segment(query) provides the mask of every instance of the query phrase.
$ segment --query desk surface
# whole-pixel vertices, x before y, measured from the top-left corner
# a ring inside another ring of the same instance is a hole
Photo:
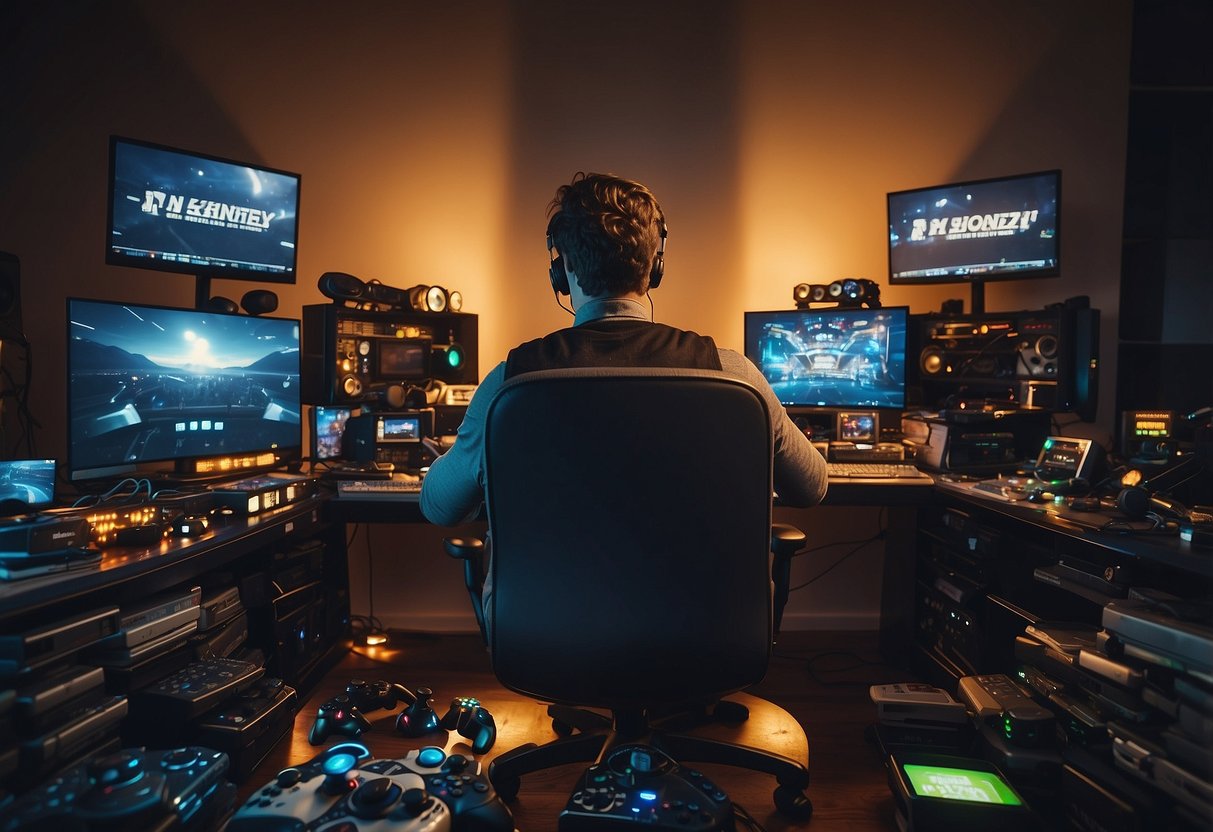
[[[940,480],[936,483],[939,494],[958,498],[964,502],[1037,527],[1081,543],[1100,547],[1128,557],[1146,559],[1165,566],[1213,579],[1213,550],[1195,548],[1174,534],[1152,534],[1135,527],[1118,531],[1108,523],[1118,516],[1106,513],[1076,511],[1061,503],[1031,503],[1024,500],[1010,500],[975,489],[972,482],[954,482]]]

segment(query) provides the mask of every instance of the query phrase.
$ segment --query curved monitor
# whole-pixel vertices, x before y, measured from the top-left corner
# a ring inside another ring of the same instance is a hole
[[[949,184],[891,193],[887,197],[889,232],[889,284],[951,283],[1053,277],[1060,275],[1060,213],[1061,175],[1059,169],[1000,178]]]
[[[278,283],[295,283],[300,175],[115,136],[111,137],[108,203],[109,210],[106,263],[189,274],[204,278],[226,278]]]
[[[68,298],[68,377],[69,467],[75,477],[93,471],[155,462],[272,452],[281,457],[302,450],[300,390],[300,325],[297,319],[271,318]]]
[[[828,308],[745,313],[744,354],[761,370],[784,406],[807,408],[904,408],[908,307],[873,308]]]

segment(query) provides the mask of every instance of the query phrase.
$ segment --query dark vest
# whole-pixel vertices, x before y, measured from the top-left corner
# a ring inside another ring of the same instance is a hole
[[[522,344],[510,351],[506,359],[505,374],[506,378],[533,371],[577,367],[661,367],[721,370],[721,364],[715,343],[710,337],[643,320],[627,318],[606,318],[559,330],[541,338]]]

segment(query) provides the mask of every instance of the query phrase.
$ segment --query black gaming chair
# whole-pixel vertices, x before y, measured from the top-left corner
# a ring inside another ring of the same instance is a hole
[[[480,608],[480,541],[447,540],[447,552],[462,559],[477,616],[487,634],[494,672],[504,687],[548,703],[560,738],[541,746],[527,744],[497,756],[489,772],[495,788],[507,801],[517,795],[522,775],[561,764],[599,760],[618,743],[645,741],[682,763],[720,763],[776,775],[775,806],[788,817],[809,817],[808,768],[792,759],[760,749],[662,730],[664,722],[685,727],[687,714],[744,720],[745,706],[726,707],[720,698],[759,682],[765,676],[773,640],[771,549],[784,565],[803,543],[804,535],[788,526],[771,533],[772,441],[766,402],[751,386],[717,371],[613,368],[557,370],[526,374],[506,383],[490,405],[485,444],[490,550],[488,607]],[[776,570],[786,600],[786,568]],[[609,719],[573,706],[610,711]]]

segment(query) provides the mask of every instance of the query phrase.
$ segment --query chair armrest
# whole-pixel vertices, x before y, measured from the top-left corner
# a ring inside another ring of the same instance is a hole
[[[771,552],[777,557],[790,557],[800,554],[806,546],[806,534],[801,530],[788,524],[777,523],[772,525],[771,538]]]
[[[487,636],[482,595],[485,578],[484,559],[484,540],[476,537],[465,537],[461,538],[444,538],[443,546],[448,556],[464,561],[464,578],[479,629],[487,647]]]

